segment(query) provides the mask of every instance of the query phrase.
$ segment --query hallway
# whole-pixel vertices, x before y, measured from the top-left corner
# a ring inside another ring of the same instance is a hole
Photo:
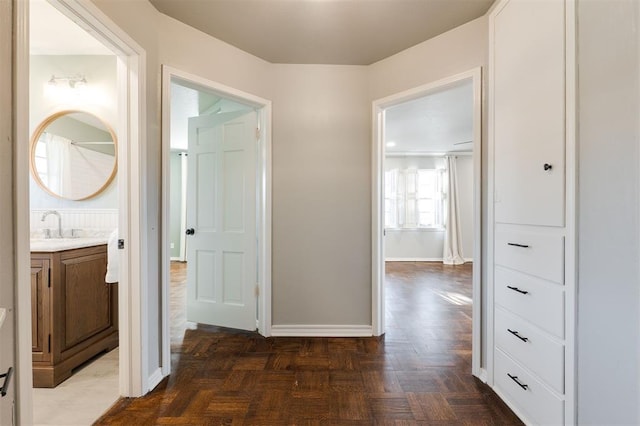
[[[459,425],[522,424],[487,386],[471,376],[471,264],[454,267],[435,263],[387,262],[387,334],[380,338],[264,338],[256,334],[208,326],[190,326],[179,313],[172,313],[172,375],[147,396],[139,399],[121,399],[96,425],[148,425],[167,424],[200,425],[424,425]],[[172,282],[172,304],[179,307],[184,281],[183,264],[173,263],[172,268],[176,282]]]

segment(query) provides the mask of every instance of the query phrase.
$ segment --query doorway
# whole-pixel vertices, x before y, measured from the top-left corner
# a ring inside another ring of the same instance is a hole
[[[93,215],[106,214],[104,231],[117,227],[116,239],[124,240],[124,249],[115,251],[112,260],[119,265],[118,286],[102,283],[106,293],[119,300],[113,311],[102,315],[112,324],[119,323],[119,333],[110,335],[112,340],[102,351],[117,345],[120,350],[108,361],[119,370],[112,381],[114,401],[120,396],[140,396],[145,392],[146,382],[142,364],[134,362],[141,359],[142,348],[131,343],[140,340],[144,332],[140,316],[146,302],[137,296],[147,283],[142,279],[139,266],[147,253],[138,249],[143,238],[139,230],[141,206],[147,199],[137,197],[141,184],[139,159],[130,155],[138,151],[142,135],[140,121],[145,109],[144,85],[140,84],[140,69],[144,69],[143,50],[93,5],[62,0],[36,3],[34,11],[40,6],[50,8],[46,14],[70,20],[72,30],[94,34],[95,46],[101,45],[104,54],[109,57],[109,84],[115,92],[110,107],[93,105],[90,114],[78,116],[80,125],[97,129],[95,134],[108,133],[113,135],[110,148],[99,136],[76,145],[70,150],[81,152],[94,159],[117,156],[117,177],[85,195],[73,195],[74,201],[53,196],[45,213],[31,211],[30,190],[35,184],[30,184],[29,164],[36,165],[28,143],[18,144],[16,151],[16,182],[17,262],[18,266],[17,293],[18,316],[17,337],[18,355],[16,381],[18,392],[17,419],[20,424],[33,424],[32,388],[34,369],[32,365],[33,338],[32,317],[32,277],[29,273],[33,250],[30,239],[32,222],[45,221],[42,231],[45,239],[47,233],[77,244],[78,238],[87,239],[91,228],[83,211],[67,215],[57,211],[79,206],[80,199],[97,203],[98,195],[106,196],[112,204],[102,211],[94,205]],[[28,32],[32,2],[17,2],[16,7],[16,99],[16,135],[18,141],[30,141],[33,129],[43,120],[29,104],[36,105],[29,98],[31,73],[44,69],[39,58],[31,63],[29,56],[32,45]],[[95,101],[105,100],[100,95],[101,76],[91,80],[73,71],[72,57],[62,63],[59,52],[49,52],[43,62],[57,63],[57,70],[46,77],[46,81],[31,81],[44,90],[52,89],[67,97],[42,107],[40,112],[52,120],[59,118],[70,110],[84,110],[80,88]],[[81,327],[65,337],[63,345],[88,341],[83,333],[95,323],[72,317],[73,323]],[[106,257],[106,253],[97,254],[98,248],[106,247],[107,237],[100,235],[100,244],[90,246],[94,252],[86,258],[96,268]],[[61,218],[57,223],[49,224],[50,216]],[[45,339],[47,350],[53,347],[56,337],[52,336],[52,346]],[[49,180],[45,173],[38,176],[41,181]],[[104,132],[99,122],[109,122]],[[75,39],[67,45],[77,47]],[[69,368],[82,368],[83,364]],[[65,410],[58,405],[58,412]],[[55,272],[51,279],[57,279]]]
[[[163,65],[163,233],[163,349],[163,375],[170,374],[170,341],[180,341],[185,329],[198,323],[258,331],[265,336],[270,334],[271,313],[270,256],[270,199],[271,173],[270,128],[271,106],[269,101]]]
[[[473,70],[381,99],[373,103],[374,144],[373,149],[372,274],[372,316],[374,335],[382,335],[386,330],[385,317],[385,265],[387,260],[424,261],[442,261],[445,217],[451,210],[447,205],[447,183],[451,182],[448,170],[455,168],[456,157],[465,163],[465,170],[473,182],[468,189],[468,202],[473,214],[464,222],[472,227],[472,237],[464,243],[472,250],[473,269],[471,278],[472,310],[472,373],[480,378],[483,374],[480,367],[481,357],[481,268],[482,264],[481,237],[481,68]],[[446,104],[447,95],[461,94],[466,86],[470,91],[470,135],[464,136],[443,127],[443,123],[437,124],[438,103]],[[423,120],[432,120],[431,127],[440,144],[430,147],[424,146],[424,140],[411,142],[412,136],[407,131],[420,131],[407,123],[402,123],[402,117],[411,116],[412,110]],[[433,110],[427,117],[424,108]],[[449,133],[448,144],[442,144],[447,138],[445,133]],[[466,260],[457,258],[456,264]]]

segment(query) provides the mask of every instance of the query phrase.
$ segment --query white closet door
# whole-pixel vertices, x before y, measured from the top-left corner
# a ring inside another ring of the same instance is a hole
[[[494,33],[494,86],[495,188],[495,221],[501,223],[553,226],[564,226],[565,158],[565,42],[564,1],[512,0],[496,15]]]

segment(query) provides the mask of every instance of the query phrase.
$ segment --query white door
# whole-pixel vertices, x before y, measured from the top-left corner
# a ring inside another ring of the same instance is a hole
[[[257,113],[244,111],[189,118],[187,208],[187,319],[194,322],[248,330],[256,330],[257,292],[256,177],[257,151]]]

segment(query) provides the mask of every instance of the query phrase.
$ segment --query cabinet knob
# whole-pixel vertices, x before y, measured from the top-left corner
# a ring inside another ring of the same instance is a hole
[[[552,165],[548,163],[545,163],[543,167],[545,171],[548,171],[552,169]]]

